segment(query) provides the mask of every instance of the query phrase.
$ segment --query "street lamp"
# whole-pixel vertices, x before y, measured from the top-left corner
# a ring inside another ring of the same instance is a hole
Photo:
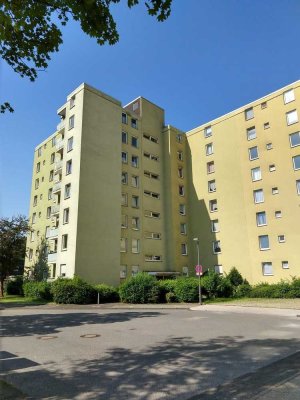
[[[197,269],[196,270],[197,274],[198,273],[198,277],[199,278],[198,282],[199,292],[199,305],[202,305],[201,287],[201,272],[202,272],[200,268],[200,259],[199,242],[199,238],[193,238],[193,242],[194,241],[196,242],[197,250],[197,260],[198,272],[197,273]]]

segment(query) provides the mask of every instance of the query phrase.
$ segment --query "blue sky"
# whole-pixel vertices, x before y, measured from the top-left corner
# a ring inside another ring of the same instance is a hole
[[[58,119],[56,111],[65,101],[67,95],[82,82],[86,82],[126,103],[140,95],[147,98],[166,110],[166,122],[184,130],[188,130],[273,91],[300,78],[300,53],[299,49],[300,27],[300,0],[281,1],[277,0],[173,0],[172,15],[165,23],[159,23],[147,14],[143,4],[130,10],[125,6],[126,2],[122,0],[120,5],[112,7],[118,26],[121,41],[115,46],[98,46],[95,41],[82,33],[78,24],[72,21],[64,30],[64,42],[59,52],[53,55],[46,72],[41,72],[35,84],[19,77],[1,60],[0,65],[0,103],[8,99],[15,107],[15,113],[0,116],[0,159],[1,163],[0,216],[9,216],[28,213],[34,147],[46,137],[54,132]]]

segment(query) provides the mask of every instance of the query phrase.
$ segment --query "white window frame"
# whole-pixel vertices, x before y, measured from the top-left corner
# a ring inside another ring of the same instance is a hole
[[[292,110],[286,113],[286,121],[288,126],[296,123],[299,121],[298,114],[296,109],[295,109],[293,110]]]
[[[214,180],[210,180],[212,181],[208,181],[208,192],[211,193],[216,192],[216,181]],[[211,190],[211,184],[215,185],[214,186],[214,190]]]
[[[206,156],[212,155],[214,153],[214,149],[212,141],[211,143],[206,144],[205,147]]]
[[[120,252],[122,253],[126,253],[127,251],[127,238],[121,237],[120,240]],[[123,245],[124,243],[124,247]]]
[[[75,124],[75,116],[73,113],[73,115],[69,117],[69,124],[68,129],[70,130],[74,128]]]
[[[245,120],[247,121],[254,118],[254,112],[253,107],[251,107],[247,109],[244,112]]]
[[[222,252],[221,248],[221,244],[220,240],[215,240],[215,242],[214,240],[212,244],[213,246],[213,254],[220,254]],[[220,251],[216,251],[217,247]]]
[[[64,195],[64,199],[67,199],[71,197],[71,185],[70,183],[65,185]]]
[[[188,247],[186,243],[181,243],[181,255],[183,256],[187,256],[188,254]]]
[[[294,155],[296,156],[292,157],[293,165],[294,170],[297,171],[295,170],[300,170],[300,154],[298,155]],[[299,160],[299,165],[296,169],[296,165],[295,161],[296,159]]]
[[[295,100],[295,94],[293,89],[290,89],[286,91],[283,94],[284,105],[285,104],[287,104]]]
[[[121,229],[125,229],[128,228],[128,216],[124,214],[121,214]]]
[[[219,220],[217,219],[213,220],[211,220],[211,232],[216,233],[214,232],[218,232],[220,231],[219,226]]]
[[[270,244],[269,235],[260,235],[258,236],[259,242],[259,248],[261,251],[265,251],[270,250]],[[268,242],[268,247],[262,247],[262,241],[263,239],[261,238],[267,238]]]
[[[272,262],[262,262],[262,272],[263,276],[271,276],[275,275],[273,273],[273,269]],[[265,269],[266,265],[267,266],[270,268],[270,272],[266,272]]]
[[[295,132],[289,135],[290,142],[290,146],[291,148],[295,147],[300,146],[300,131],[296,132]],[[296,144],[292,144],[292,138],[293,136],[298,137],[298,141],[299,140]]]
[[[185,223],[180,223],[180,234],[185,235],[187,234],[187,224]]]
[[[296,180],[296,190],[298,195],[300,195],[300,179],[298,180]]]
[[[247,139],[248,141],[253,140],[257,138],[256,131],[256,129],[254,125],[253,127],[247,128]]]
[[[280,210],[275,210],[274,214],[275,216],[275,218],[282,218],[282,211]]]
[[[186,215],[186,205],[184,204],[179,204],[179,214],[182,215]]]
[[[64,209],[63,212],[63,224],[68,224],[69,222],[70,208],[68,207]]]
[[[267,225],[267,221],[266,212],[264,211],[259,211],[261,212],[257,212],[256,215],[256,222],[258,227],[265,226]],[[259,215],[263,215],[262,214],[264,215],[264,223],[260,223],[259,220]]]
[[[285,240],[285,235],[283,234],[279,235],[278,236],[278,242],[281,243],[285,243],[286,239]]]
[[[69,138],[67,142],[67,152],[69,152],[73,150],[73,136]]]
[[[207,163],[207,174],[211,174],[215,172],[215,165],[214,161],[210,161],[208,162]]]
[[[63,234],[61,238],[61,251],[66,251],[68,248],[68,234]]]
[[[218,210],[218,204],[217,199],[211,199],[213,200],[209,200],[209,211],[212,212],[217,212]]]
[[[253,191],[254,203],[256,204],[263,203],[264,201],[264,194],[263,189],[258,189]],[[263,199],[259,201],[257,201],[256,196],[256,195],[257,193],[261,193],[262,194],[261,198]]]
[[[248,149],[249,155],[249,160],[252,161],[258,159],[259,159],[259,157],[258,146],[254,146]],[[252,155],[252,151],[253,149],[257,149],[256,150],[257,155],[254,158]]]
[[[251,169],[251,173],[252,181],[254,182],[258,181],[262,179],[261,169],[260,167],[256,167]],[[257,174],[258,177],[254,176]]]
[[[204,137],[207,138],[211,136],[212,136],[212,126],[206,126],[208,127],[204,128]]]
[[[289,266],[289,262],[287,261],[283,261],[281,262],[282,266],[282,269],[289,269],[290,267]]]

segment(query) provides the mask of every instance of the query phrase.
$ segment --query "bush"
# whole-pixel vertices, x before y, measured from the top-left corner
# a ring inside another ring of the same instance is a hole
[[[111,286],[104,284],[97,284],[99,285],[95,285],[94,287],[96,294],[96,299],[98,299],[98,293],[99,295],[99,303],[115,302],[119,301],[119,295],[117,289]]]
[[[27,297],[35,299],[46,300],[52,300],[51,288],[51,284],[47,282],[30,282],[30,281],[23,284],[23,288],[24,296]]]
[[[236,287],[234,294],[234,297],[239,297],[237,298],[244,297],[250,297],[250,294],[252,289],[250,285],[244,283]]]
[[[149,303],[157,303],[159,299],[159,286],[157,280],[152,276],[146,273],[138,273],[136,276],[132,277],[127,280],[120,286],[119,291],[120,298],[122,302],[137,304],[138,303],[142,304]]]
[[[244,282],[242,275],[239,272],[234,266],[229,272],[227,276],[227,278],[231,284],[232,286],[236,287],[243,284]]]
[[[59,278],[51,284],[51,290],[53,297],[54,301],[59,304],[86,304],[90,303],[95,302],[95,298],[96,292],[94,288],[86,282],[80,278],[75,276],[73,279],[63,278]]]
[[[11,279],[6,282],[6,286],[5,290],[6,294],[11,295],[23,295],[23,276],[18,276],[16,277]]]
[[[293,277],[292,279],[291,286],[290,290],[292,294],[292,297],[296,298],[300,298],[300,278],[297,278]]]
[[[178,282],[174,279],[167,279],[165,280],[159,280],[158,282],[160,293],[160,302],[168,302],[166,303],[176,302],[177,300],[175,293],[176,282]]]
[[[175,281],[176,283],[174,290],[174,291],[177,301],[182,302],[197,302],[199,299],[199,290],[198,279],[193,277],[189,277],[191,278],[180,278]]]

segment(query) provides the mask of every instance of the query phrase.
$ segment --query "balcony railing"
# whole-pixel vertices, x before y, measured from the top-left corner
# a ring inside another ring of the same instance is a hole
[[[63,140],[59,140],[56,144],[56,151],[58,151],[62,149],[63,149],[64,143],[64,141]]]
[[[51,252],[53,253],[49,253],[48,256],[48,263],[55,263],[57,259],[57,253],[55,252]]]
[[[61,159],[60,161],[56,161],[55,164],[54,168],[54,172],[57,173],[62,169],[63,163]]]
[[[57,237],[58,235],[59,229],[57,228],[51,228],[49,231],[48,239],[53,239]]]
[[[52,191],[53,194],[58,192],[61,191],[61,182],[58,182],[54,184]]]
[[[54,215],[59,213],[60,209],[60,205],[55,205],[51,207],[51,214]]]
[[[65,128],[65,121],[63,118],[57,126],[57,131],[60,131]]]

